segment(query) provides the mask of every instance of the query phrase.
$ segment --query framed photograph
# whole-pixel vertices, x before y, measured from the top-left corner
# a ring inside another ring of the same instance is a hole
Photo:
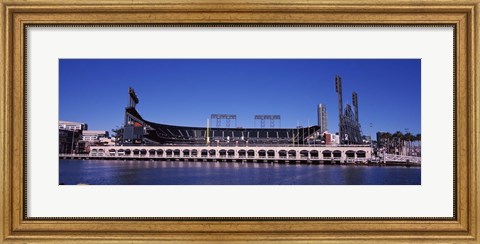
[[[324,1],[286,1],[282,2],[240,1],[228,3],[168,1],[112,2],[99,3],[88,0],[63,3],[48,0],[39,2],[2,1],[1,126],[2,163],[0,167],[2,186],[1,202],[2,242],[162,242],[221,241],[298,242],[407,241],[478,243],[478,106],[478,35],[479,1],[423,1],[421,5],[401,2],[350,1],[339,3]]]

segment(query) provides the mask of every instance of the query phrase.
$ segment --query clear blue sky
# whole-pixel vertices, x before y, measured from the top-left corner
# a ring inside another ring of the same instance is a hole
[[[237,126],[246,127],[254,127],[254,114],[281,114],[281,124],[283,128],[312,125],[317,123],[317,105],[321,103],[327,106],[329,131],[338,132],[338,108],[334,82],[335,74],[341,75],[343,82],[343,102],[351,104],[351,94],[354,90],[358,93],[359,107],[359,116],[364,134],[386,131],[392,132],[409,130],[413,134],[421,132],[421,60],[416,59],[219,59],[59,59],[60,71],[60,120],[86,122],[91,130],[109,130],[122,125],[124,117],[124,110],[128,100],[128,87],[134,87],[140,101],[136,108],[145,119],[154,122],[168,124],[194,126],[205,126],[207,118],[213,113],[237,114]],[[268,120],[265,127],[269,127]]]

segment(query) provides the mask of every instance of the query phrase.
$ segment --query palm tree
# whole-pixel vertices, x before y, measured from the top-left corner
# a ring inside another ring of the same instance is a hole
[[[403,137],[403,133],[399,131],[397,131],[393,134],[393,138],[395,143],[395,154],[396,154],[398,150],[399,155],[402,147]]]
[[[417,156],[421,156],[421,135],[420,133],[415,136],[415,140],[417,141],[417,146],[419,149],[419,154],[418,152]]]
[[[388,132],[387,133],[387,145],[388,151],[389,153],[392,148],[393,146],[393,137],[392,133]]]
[[[387,153],[390,151],[390,146],[392,145],[390,145],[392,138],[392,134],[388,132],[384,133],[382,133],[381,136],[382,141]]]
[[[410,133],[409,132],[404,135],[404,139],[407,143],[408,141],[407,148],[407,156],[410,156],[411,154],[411,145],[414,138],[414,136]]]

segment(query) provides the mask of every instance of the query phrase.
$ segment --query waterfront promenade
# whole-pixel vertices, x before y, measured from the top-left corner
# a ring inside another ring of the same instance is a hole
[[[385,160],[373,157],[371,146],[360,146],[323,146],[279,147],[267,146],[245,147],[205,146],[91,146],[89,154],[62,154],[58,156],[62,159],[87,159],[114,160],[118,159],[153,160],[200,161],[209,162],[217,161],[222,162],[261,162],[284,163],[311,163],[318,164],[323,163],[340,164],[344,163],[351,164],[356,163],[363,164],[380,162],[394,164],[407,164],[420,165],[420,157],[413,157],[394,155],[385,155]]]

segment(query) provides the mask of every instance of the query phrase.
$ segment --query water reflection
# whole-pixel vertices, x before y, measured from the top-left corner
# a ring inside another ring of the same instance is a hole
[[[344,165],[310,165],[266,163],[197,162],[177,161],[122,161],[80,160],[60,160],[60,168],[59,183],[74,185],[81,183],[93,185],[228,185],[417,185],[421,184],[421,168],[364,166]]]

